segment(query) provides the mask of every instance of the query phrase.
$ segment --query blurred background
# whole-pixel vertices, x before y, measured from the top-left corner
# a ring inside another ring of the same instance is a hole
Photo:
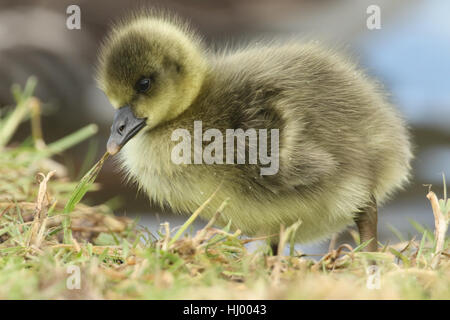
[[[426,226],[433,226],[433,217],[426,195],[428,189],[423,184],[433,184],[436,192],[442,194],[442,173],[450,173],[450,2],[443,0],[355,0],[351,1],[341,0],[208,0],[123,1],[101,0],[94,1],[38,0],[0,0],[0,108],[13,103],[10,88],[13,83],[24,84],[29,75],[35,75],[39,81],[36,94],[44,103],[43,127],[46,141],[50,142],[92,122],[100,125],[100,133],[93,141],[83,144],[61,156],[60,161],[67,165],[72,178],[79,176],[83,161],[88,153],[93,161],[103,154],[113,114],[113,110],[103,93],[96,87],[93,77],[98,47],[112,21],[121,17],[129,10],[143,6],[169,9],[190,21],[208,43],[219,47],[229,43],[245,43],[259,37],[288,37],[295,35],[318,39],[331,46],[339,46],[355,57],[367,72],[381,81],[391,95],[391,101],[396,104],[409,123],[413,137],[415,158],[413,165],[413,179],[408,187],[380,209],[379,230],[381,241],[396,240],[393,230],[398,230],[406,236],[418,233],[409,222],[410,218]],[[89,201],[99,203],[109,200],[115,205],[117,214],[139,217],[141,222],[154,230],[158,228],[160,222],[169,221],[173,227],[182,224],[186,219],[150,206],[144,195],[136,195],[135,187],[123,185],[120,173],[114,167],[113,161],[109,161],[99,177],[103,189],[90,195]],[[66,29],[67,6],[77,4],[81,10],[81,30]],[[366,12],[369,5],[378,5],[381,10],[381,29],[369,30],[365,22],[370,15]],[[308,253],[325,252],[327,243],[321,245],[301,246],[300,249]],[[30,134],[28,126],[24,125],[15,139],[23,139]],[[349,241],[348,232],[340,235],[339,241]]]

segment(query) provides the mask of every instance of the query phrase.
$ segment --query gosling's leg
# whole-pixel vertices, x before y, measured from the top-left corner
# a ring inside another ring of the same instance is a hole
[[[359,231],[360,239],[360,243],[363,243],[371,239],[373,240],[364,248],[364,251],[373,252],[377,252],[377,205],[376,200],[372,195],[371,199],[371,203],[366,207],[361,210],[354,219]]]
[[[278,242],[272,242],[270,245],[272,252],[273,256],[277,256],[278,254]]]

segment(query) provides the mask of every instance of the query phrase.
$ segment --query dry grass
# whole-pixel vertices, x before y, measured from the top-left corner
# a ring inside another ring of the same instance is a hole
[[[65,149],[95,133],[94,127],[88,127],[49,146],[43,142],[37,112],[31,112],[40,106],[38,101],[31,97],[30,82],[24,91],[16,91],[18,105],[7,118],[0,119],[0,132],[10,138],[2,140],[0,159],[0,299],[135,299],[383,299],[450,299],[450,255],[448,249],[449,240],[444,236],[448,225],[450,204],[445,195],[440,201],[432,191],[428,194],[436,221],[436,232],[417,225],[423,235],[421,239],[415,239],[390,245],[382,245],[378,253],[361,253],[364,244],[357,246],[343,245],[323,255],[319,261],[291,250],[291,256],[272,256],[269,247],[263,244],[255,252],[249,252],[245,245],[255,239],[241,239],[239,230],[231,232],[228,227],[218,230],[212,226],[227,202],[219,208],[212,221],[195,234],[184,233],[202,210],[201,206],[176,233],[172,231],[168,223],[162,224],[159,234],[153,234],[129,219],[115,217],[106,205],[92,206],[78,203],[91,185],[101,165],[86,175],[78,186],[67,178],[65,168],[51,160],[52,155]],[[20,145],[6,147],[12,134],[4,130],[15,130],[18,124],[29,117],[33,120],[33,139]],[[380,282],[379,289],[371,289],[367,284],[371,277],[369,273],[371,260],[375,260]],[[283,249],[289,242],[298,225],[281,228],[279,249]],[[70,289],[71,266],[80,267],[80,289]],[[29,111],[16,113],[17,107]]]

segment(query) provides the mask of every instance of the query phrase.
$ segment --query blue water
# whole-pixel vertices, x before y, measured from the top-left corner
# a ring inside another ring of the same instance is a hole
[[[410,122],[414,124],[439,126],[443,130],[450,131],[450,1],[432,0],[423,2],[416,5],[412,5],[409,11],[402,15],[394,22],[375,32],[371,32],[358,44],[362,51],[363,62],[373,74],[383,82],[392,94],[392,99],[405,115]]]

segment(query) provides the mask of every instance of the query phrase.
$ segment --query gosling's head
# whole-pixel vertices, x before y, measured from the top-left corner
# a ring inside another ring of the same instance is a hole
[[[115,154],[135,135],[144,128],[151,129],[178,116],[190,106],[198,94],[202,84],[207,67],[203,49],[200,39],[184,24],[179,22],[176,18],[147,16],[134,18],[115,27],[105,41],[100,51],[100,56],[97,72],[97,79],[99,87],[104,91],[116,111],[107,148],[109,154]]]

